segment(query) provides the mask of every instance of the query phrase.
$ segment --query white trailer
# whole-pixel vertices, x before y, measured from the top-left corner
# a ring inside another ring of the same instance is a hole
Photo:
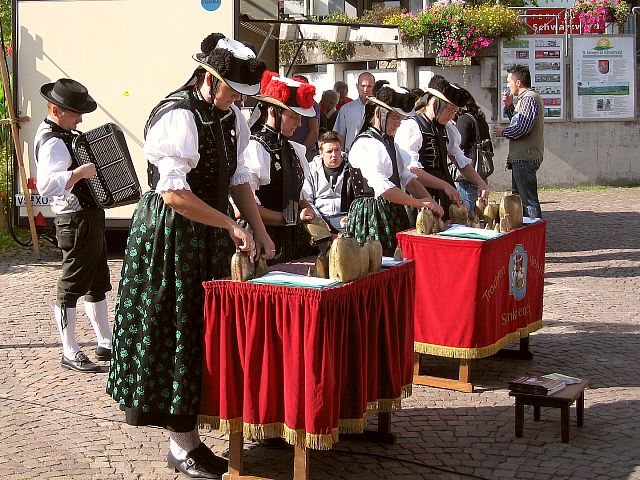
[[[200,41],[211,32],[220,32],[230,37],[237,34],[238,16],[238,1],[176,0],[14,0],[15,26],[14,39],[15,104],[18,115],[30,117],[29,121],[21,123],[19,136],[23,151],[23,160],[29,178],[36,179],[33,140],[37,127],[46,116],[46,102],[40,94],[40,86],[63,77],[76,79],[85,85],[98,104],[97,111],[85,115],[78,129],[86,131],[109,122],[119,125],[124,132],[143,191],[147,189],[146,160],[143,154],[143,128],[151,109],[164,96],[185,82],[197,65],[190,56],[200,51]],[[107,210],[107,228],[127,228],[135,205]],[[38,225],[53,218],[47,199],[41,199],[32,188],[32,201]],[[19,208],[19,223],[26,226],[26,207]],[[21,191],[17,196],[17,204],[24,203],[24,195]]]

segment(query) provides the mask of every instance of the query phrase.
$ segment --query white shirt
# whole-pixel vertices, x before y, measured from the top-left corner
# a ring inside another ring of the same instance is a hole
[[[345,151],[349,151],[353,143],[355,137],[363,125],[365,109],[365,104],[358,98],[342,106],[339,111],[334,126],[333,131],[341,135],[345,136]]]
[[[73,186],[68,189],[64,187],[72,176],[72,171],[68,170],[72,163],[72,156],[62,139],[53,137],[49,139],[40,146],[36,161],[37,167],[36,183],[39,194],[44,197],[52,197],[51,206],[53,213],[57,214],[77,212],[82,209],[77,198],[71,191]],[[51,131],[51,127],[43,121],[37,129],[34,141],[35,146],[44,133]],[[53,121],[50,117],[46,117],[51,121]]]
[[[412,119],[405,119],[401,123],[395,135],[394,140],[398,152],[404,163],[408,164],[410,168],[423,168],[419,160],[419,151],[422,146],[423,138],[417,121]],[[463,168],[467,165],[472,163],[472,160],[465,156],[460,147],[461,136],[454,123],[448,122],[446,128],[448,137],[447,148],[447,154],[453,156],[459,168]]]
[[[358,139],[353,145],[349,155],[349,163],[354,167],[360,169],[362,174],[366,179],[368,184],[374,191],[375,197],[379,197],[385,192],[395,186],[390,179],[393,174],[393,167],[391,159],[383,143],[371,137],[364,137]],[[404,191],[408,182],[417,176],[409,172],[409,165],[402,156],[397,154],[397,164],[401,187]]]
[[[271,160],[271,156],[261,143],[254,139],[250,139],[245,154],[246,166],[250,176],[249,183],[253,191],[257,203],[261,204],[255,193],[259,189],[261,185],[270,185]],[[306,148],[304,145],[288,140],[293,148],[299,160],[303,170],[305,178],[309,175],[309,166],[306,160]],[[301,198],[309,200],[309,197],[303,188],[301,192]]]
[[[163,115],[148,131],[144,146],[144,150],[147,160],[158,168],[160,176],[155,192],[159,193],[171,190],[191,190],[186,178],[187,174],[198,165],[199,157],[198,149],[199,145],[198,133],[193,112],[186,109],[173,109]],[[246,166],[246,158],[247,148],[250,132],[246,121],[237,107],[232,104],[231,108],[235,114],[237,157],[237,165],[236,170],[230,181],[230,186],[249,183],[251,176]]]

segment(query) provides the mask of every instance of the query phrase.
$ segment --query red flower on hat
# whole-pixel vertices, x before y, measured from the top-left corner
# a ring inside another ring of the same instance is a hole
[[[313,106],[315,91],[315,87],[309,84],[303,83],[297,88],[296,95],[296,100],[298,105],[303,108],[307,109]]]
[[[270,71],[266,70],[263,74],[261,80],[260,92],[264,94],[267,92],[265,92],[267,88],[267,87],[273,78],[279,76],[277,72]]]
[[[285,83],[276,79],[272,79],[266,87],[264,94],[269,96],[286,104],[289,99],[290,93],[290,87]]]

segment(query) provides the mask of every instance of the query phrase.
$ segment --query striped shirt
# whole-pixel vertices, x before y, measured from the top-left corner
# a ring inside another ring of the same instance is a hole
[[[515,140],[530,133],[539,114],[539,109],[538,104],[532,96],[522,98],[519,102],[521,103],[516,123],[512,124],[504,129],[503,134],[504,138]],[[515,106],[513,103],[510,107],[504,106],[504,114],[510,119],[514,118]]]

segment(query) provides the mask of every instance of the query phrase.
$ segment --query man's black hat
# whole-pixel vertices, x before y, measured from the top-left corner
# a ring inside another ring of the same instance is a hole
[[[48,83],[42,86],[40,91],[42,96],[50,102],[60,107],[70,111],[83,114],[92,112],[97,109],[97,104],[94,99],[90,96],[85,86],[74,80],[66,78],[62,78],[53,83]]]

